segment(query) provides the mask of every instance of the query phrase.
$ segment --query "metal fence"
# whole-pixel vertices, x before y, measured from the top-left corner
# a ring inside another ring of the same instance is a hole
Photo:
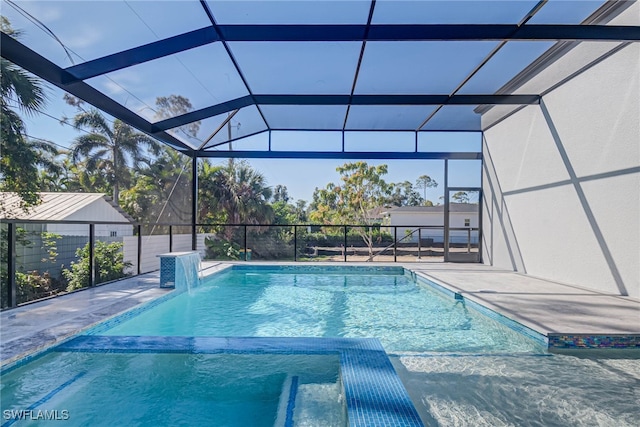
[[[392,226],[296,224],[290,225],[208,224],[198,224],[194,248],[191,224],[135,224],[116,222],[65,221],[60,222],[4,220],[0,226],[2,245],[0,265],[0,302],[2,309],[84,288],[91,287],[124,277],[142,274],[159,269],[159,254],[170,252],[198,250],[203,260],[266,261],[414,262],[444,260],[444,226]],[[449,252],[469,253],[478,252],[479,232],[477,228],[449,229]],[[96,233],[97,224],[120,226],[118,232],[103,231]],[[124,223],[131,227],[131,233],[121,231]],[[74,225],[65,231],[65,225]]]

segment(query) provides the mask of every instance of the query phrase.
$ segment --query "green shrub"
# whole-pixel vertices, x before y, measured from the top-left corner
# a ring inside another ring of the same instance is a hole
[[[124,255],[122,251],[123,243],[117,242],[109,243],[97,241],[94,247],[94,256],[96,276],[96,283],[106,282],[128,276],[125,270],[133,265],[124,261]],[[89,243],[82,248],[79,248],[76,252],[76,256],[80,260],[71,263],[71,269],[63,269],[63,275],[68,281],[67,291],[71,291],[77,289],[89,286],[90,269],[89,266]]]
[[[205,254],[205,259],[228,260],[240,260],[240,246],[234,243],[209,237],[205,238],[206,253]]]

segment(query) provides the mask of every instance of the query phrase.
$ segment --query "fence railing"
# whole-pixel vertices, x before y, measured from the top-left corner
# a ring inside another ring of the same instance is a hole
[[[101,284],[127,276],[142,274],[159,269],[159,253],[198,250],[204,260],[271,261],[339,261],[414,262],[426,259],[440,260],[444,254],[444,226],[332,225],[302,224],[282,225],[226,224],[198,224],[194,249],[190,224],[136,224],[117,222],[2,220],[0,226],[2,246],[0,253],[0,306],[5,308]],[[449,249],[456,251],[471,251],[478,249],[477,228],[453,229],[449,231]]]

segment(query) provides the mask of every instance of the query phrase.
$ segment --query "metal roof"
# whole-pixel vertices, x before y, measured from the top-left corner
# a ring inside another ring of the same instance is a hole
[[[189,155],[203,157],[334,157],[330,151],[309,154],[303,144],[291,151],[273,151],[271,137],[277,131],[318,131],[339,133],[342,143],[338,154],[349,157],[345,143],[350,132],[390,131],[388,149],[379,157],[444,158],[450,155],[419,148],[422,133],[437,131],[481,131],[480,112],[493,105],[527,105],[539,103],[540,93],[517,93],[518,82],[553,58],[545,53],[564,47],[564,51],[579,43],[611,42],[612,46],[640,40],[640,27],[605,25],[634,1],[579,0],[423,1],[359,0],[353,1],[72,1],[23,1],[3,0],[3,12],[25,36],[18,41],[2,33],[1,55],[51,83]],[[192,102],[192,111],[159,116],[154,99],[174,94],[184,96]],[[396,153],[393,132],[415,133],[415,149],[410,152]],[[197,135],[188,135],[183,126],[196,122],[200,125]],[[458,158],[478,158],[474,153],[457,153]],[[352,156],[375,156],[360,151]]]
[[[22,200],[17,193],[0,192],[0,200],[2,207],[0,211],[0,217],[3,219],[15,219],[49,221],[63,221],[69,219],[70,216],[99,200],[104,200],[123,216],[128,221],[133,222],[133,219],[117,205],[113,203],[110,197],[102,193],[72,193],[44,192],[38,193],[41,199],[41,203],[24,211],[21,207]],[[87,220],[95,220],[95,218],[87,218]]]

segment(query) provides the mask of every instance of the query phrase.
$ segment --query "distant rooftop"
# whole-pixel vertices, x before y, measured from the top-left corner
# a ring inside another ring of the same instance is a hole
[[[110,197],[102,193],[75,193],[53,192],[44,192],[38,193],[42,202],[38,206],[31,207],[25,212],[21,207],[21,200],[17,193],[0,192],[0,203],[2,207],[0,210],[0,219],[17,219],[51,221],[63,221],[73,214],[99,200],[104,200],[129,221],[134,221],[131,217],[112,201]]]

